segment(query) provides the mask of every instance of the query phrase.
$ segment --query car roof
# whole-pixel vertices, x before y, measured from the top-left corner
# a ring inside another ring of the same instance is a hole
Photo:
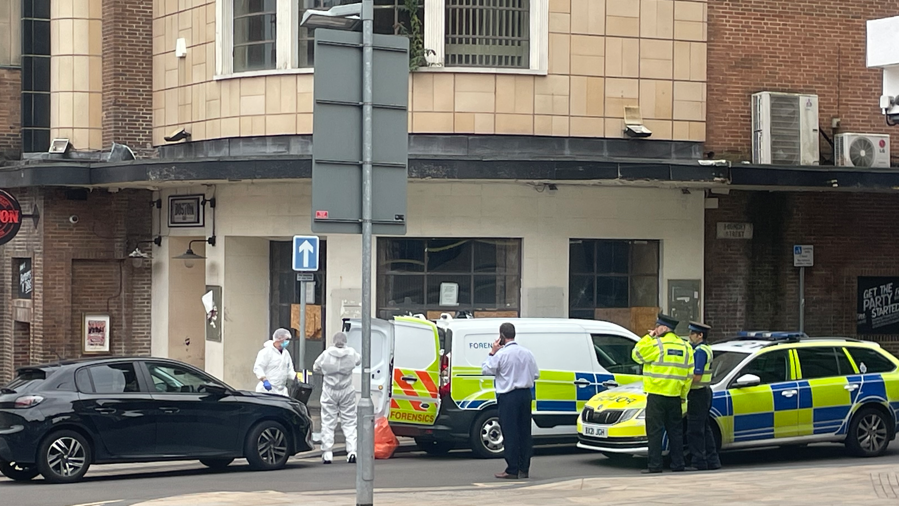
[[[878,343],[871,341],[864,341],[851,338],[841,337],[808,337],[797,340],[734,339],[711,344],[712,349],[724,352],[734,352],[753,353],[761,349],[788,346],[792,348],[821,346],[823,345],[856,346],[876,348],[881,347]]]
[[[16,371],[31,370],[37,369],[47,371],[55,369],[61,369],[89,365],[127,361],[142,361],[151,360],[181,363],[176,360],[159,357],[137,356],[106,356],[104,357],[86,357],[75,359],[66,359],[55,362],[31,365],[17,368]]]

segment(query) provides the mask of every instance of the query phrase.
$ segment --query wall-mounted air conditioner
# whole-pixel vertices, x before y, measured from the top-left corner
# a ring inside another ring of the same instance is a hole
[[[835,135],[835,160],[837,166],[850,167],[863,167],[890,168],[890,135],[874,134],[866,134],[844,133]]]
[[[752,94],[753,164],[799,165],[819,165],[818,96],[770,92]]]

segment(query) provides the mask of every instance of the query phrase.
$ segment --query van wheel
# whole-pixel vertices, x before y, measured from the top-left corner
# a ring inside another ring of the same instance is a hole
[[[873,457],[881,455],[886,451],[889,443],[890,433],[887,417],[876,408],[864,408],[857,413],[851,421],[846,441],[846,446],[851,454],[861,457]]]
[[[90,466],[92,456],[89,444],[81,434],[68,430],[62,430],[52,434],[43,441],[39,448],[37,466],[44,479],[52,483],[73,483],[79,481],[87,471]]]
[[[40,472],[35,464],[21,464],[14,462],[8,462],[0,461],[0,472],[6,477],[15,481],[29,481],[36,477]]]
[[[284,468],[289,458],[289,441],[284,427],[278,422],[267,420],[259,423],[251,429],[247,438],[245,448],[245,455],[252,470],[272,470]]]
[[[418,447],[427,454],[436,456],[445,455],[454,448],[454,444],[449,441],[439,441],[430,439],[415,438],[415,441]]]
[[[483,412],[477,417],[472,427],[472,431],[470,437],[470,444],[473,451],[478,458],[498,458],[503,456],[504,444],[503,436],[499,421],[498,410],[492,409]]]

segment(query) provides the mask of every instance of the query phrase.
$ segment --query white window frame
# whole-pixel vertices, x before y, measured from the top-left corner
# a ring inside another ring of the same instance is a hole
[[[233,72],[233,0],[216,0],[215,80],[272,75],[313,73],[314,68],[298,68],[299,6],[297,0],[277,0],[276,28],[276,68],[256,71]],[[544,75],[548,74],[549,0],[530,0],[530,16],[529,39],[530,61],[529,68],[461,67],[442,67],[445,56],[445,0],[424,0],[425,16],[423,27],[424,49],[434,51],[435,55],[428,57],[429,61],[437,61],[438,65],[419,68],[419,72],[511,74]]]
[[[433,72],[506,74],[527,74],[546,75],[548,71],[548,37],[549,0],[530,0],[530,16],[529,39],[530,61],[529,68],[459,67],[442,67],[445,57],[445,17],[446,11],[445,0],[424,0],[425,10],[424,33],[424,49],[434,51],[436,55],[431,56],[439,65],[420,68],[418,71]]]

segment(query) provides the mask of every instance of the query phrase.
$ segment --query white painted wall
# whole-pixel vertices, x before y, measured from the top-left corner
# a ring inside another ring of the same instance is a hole
[[[663,310],[667,304],[667,279],[703,279],[704,195],[700,190],[685,195],[678,189],[620,187],[560,186],[556,192],[537,192],[532,185],[513,182],[445,182],[429,181],[409,183],[407,237],[505,237],[522,239],[521,313],[523,317],[566,317],[568,313],[568,242],[570,238],[593,239],[635,239],[662,240],[660,297]],[[250,387],[252,359],[265,338],[269,328],[269,240],[286,240],[295,235],[310,234],[310,181],[257,184],[240,183],[216,185],[218,246],[207,248],[206,283],[224,286],[224,344],[207,343],[206,369],[238,387]],[[356,316],[361,295],[361,237],[356,235],[329,235],[328,240],[327,327],[331,334],[339,329],[342,316]],[[376,298],[376,269],[373,263],[373,303]],[[154,295],[163,295],[163,291],[154,285]]]

